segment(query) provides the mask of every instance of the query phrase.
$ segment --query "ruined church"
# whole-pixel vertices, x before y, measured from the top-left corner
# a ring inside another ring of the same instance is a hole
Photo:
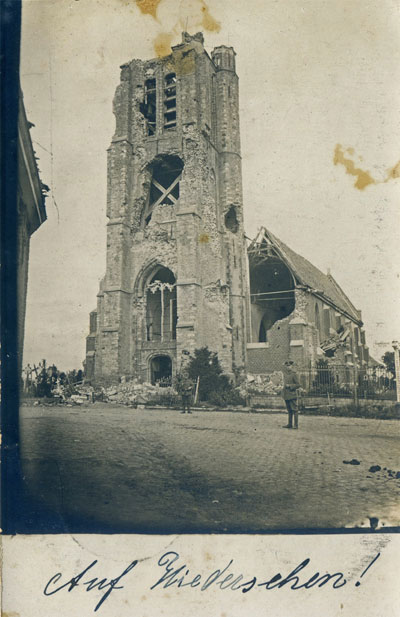
[[[322,356],[334,356],[349,366],[368,364],[368,353],[361,315],[331,276],[324,274],[263,228],[249,246],[244,232],[238,96],[238,79],[233,48],[222,45],[207,54],[201,32],[192,36],[183,32],[182,43],[173,47],[171,55],[147,61],[133,60],[121,67],[121,79],[114,98],[116,128],[108,153],[107,228],[107,265],[97,298],[97,309],[91,313],[85,363],[87,379],[93,382],[113,382],[124,376],[154,383],[170,381],[180,368],[183,357],[204,346],[217,353],[224,371],[234,379],[240,372],[267,373],[279,369],[288,357],[304,368],[311,366]]]

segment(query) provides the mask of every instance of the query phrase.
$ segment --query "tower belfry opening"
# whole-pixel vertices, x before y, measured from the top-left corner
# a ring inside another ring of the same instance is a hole
[[[182,161],[177,156],[163,156],[152,165],[152,174],[148,201],[142,216],[142,225],[147,226],[150,222],[154,211],[158,206],[171,205],[176,205],[178,201],[180,192],[179,185],[181,179],[183,167]]]
[[[144,94],[144,98],[143,102],[140,106],[140,110],[146,119],[146,127],[147,135],[150,136],[154,135],[156,130],[157,101],[156,92],[156,79],[147,79],[145,83]]]
[[[164,128],[169,129],[176,127],[176,103],[177,99],[176,94],[176,73],[170,73],[165,76],[164,89]]]

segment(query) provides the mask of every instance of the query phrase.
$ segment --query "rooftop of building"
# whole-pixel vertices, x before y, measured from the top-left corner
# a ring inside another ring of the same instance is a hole
[[[34,126],[27,118],[23,100],[23,94],[20,89],[18,122],[19,160],[19,186],[21,193],[21,197],[24,204],[30,225],[31,234],[47,219],[45,201],[46,194],[49,189],[41,180],[37,163],[38,159],[34,150],[30,133],[30,128]]]

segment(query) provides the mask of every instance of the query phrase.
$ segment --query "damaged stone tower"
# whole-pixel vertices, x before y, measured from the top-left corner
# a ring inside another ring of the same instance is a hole
[[[108,154],[107,237],[107,259],[106,274],[100,285],[97,308],[90,316],[90,333],[87,339],[86,373],[92,381],[112,381],[124,375],[155,383],[160,380],[168,381],[178,370],[185,354],[205,345],[217,353],[225,372],[232,374],[246,365],[248,281],[243,215],[238,96],[238,78],[235,71],[235,52],[231,47],[221,46],[214,49],[210,57],[204,48],[202,33],[191,36],[184,32],[181,45],[173,46],[171,56],[148,61],[134,60],[122,66],[121,79],[114,98],[116,129]]]

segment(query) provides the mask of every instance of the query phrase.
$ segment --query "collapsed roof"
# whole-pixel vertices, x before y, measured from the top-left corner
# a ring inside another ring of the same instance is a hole
[[[275,256],[279,257],[285,264],[291,272],[297,287],[305,287],[313,294],[322,298],[347,315],[361,326],[361,312],[357,310],[338,284],[330,274],[325,274],[322,272],[306,259],[296,253],[264,227],[261,227],[255,239],[251,241],[248,250],[250,264],[260,263],[270,257]]]

